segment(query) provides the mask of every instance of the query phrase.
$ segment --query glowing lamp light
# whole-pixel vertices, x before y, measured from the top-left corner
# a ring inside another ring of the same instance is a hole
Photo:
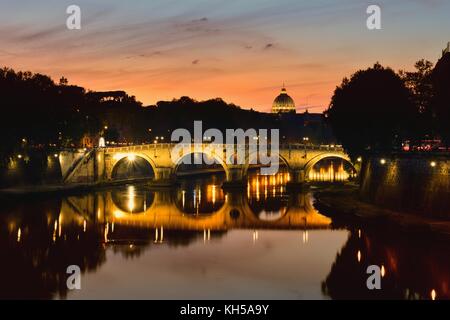
[[[431,292],[431,298],[432,300],[436,300],[436,295],[437,297],[436,291],[433,289]]]
[[[117,210],[118,211],[115,211],[113,215],[114,215],[115,218],[120,219],[125,217],[125,214]]]
[[[380,162],[380,164],[384,165],[386,162],[386,160],[385,159],[381,159]]]
[[[19,153],[17,157],[20,159],[22,158],[22,155],[20,154]]]
[[[435,161],[431,161],[433,162],[430,162],[430,166],[432,167],[436,167],[437,163]]]
[[[100,137],[99,140],[99,147],[105,147],[106,145],[104,137]]]
[[[134,154],[129,154],[127,157],[128,161],[132,162],[135,161],[136,157]]]
[[[54,156],[56,159],[59,155],[55,153]]]
[[[362,157],[358,157],[357,160],[358,162],[362,162]]]

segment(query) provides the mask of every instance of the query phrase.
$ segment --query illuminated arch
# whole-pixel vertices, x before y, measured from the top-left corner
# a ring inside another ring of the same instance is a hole
[[[221,165],[223,169],[227,176],[228,176],[228,167],[226,163],[221,157],[214,153],[207,152],[204,150],[194,151],[196,150],[189,150],[188,152],[184,153],[178,158],[176,163],[173,169],[173,174],[176,174],[180,166],[183,159],[188,156],[192,156],[196,154],[206,155],[209,157],[213,158],[217,163]]]
[[[244,177],[247,176],[248,171],[250,167],[250,160],[251,156],[254,156],[256,152],[253,153],[246,156],[245,164],[243,167],[243,175]],[[286,167],[289,173],[291,173],[291,169],[289,164],[287,160],[279,153],[278,154],[278,159],[282,161],[279,162],[282,162]]]
[[[118,165],[128,158],[132,157],[135,158],[140,158],[144,160],[150,167],[152,171],[153,177],[156,175],[156,166],[154,162],[147,155],[142,153],[129,152],[127,153],[118,153],[113,156],[113,162],[111,166],[110,177],[112,179],[113,179],[118,167]]]
[[[320,161],[324,159],[331,158],[338,158],[344,160],[349,163],[354,171],[357,172],[357,171],[349,156],[345,154],[334,152],[328,152],[326,153],[320,154],[314,157],[307,162],[304,167],[305,173],[305,177],[308,177],[310,170]]]

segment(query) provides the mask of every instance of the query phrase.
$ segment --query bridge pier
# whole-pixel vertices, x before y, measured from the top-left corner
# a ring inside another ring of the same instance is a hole
[[[290,174],[291,179],[290,180],[286,185],[287,189],[302,189],[306,187],[306,174],[305,169],[301,168],[302,169],[291,169]]]
[[[175,177],[173,174],[172,168],[167,168],[163,167],[161,168],[155,168],[154,171],[155,176],[153,180],[149,182],[150,186],[153,187],[170,187],[174,185],[176,181]]]
[[[226,172],[226,181],[224,182],[222,187],[225,189],[229,189],[244,188],[247,186],[247,182],[242,166],[232,165],[231,164]]]

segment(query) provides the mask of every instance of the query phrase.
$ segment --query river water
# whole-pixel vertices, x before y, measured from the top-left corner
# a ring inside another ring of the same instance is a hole
[[[281,173],[276,176],[250,176],[247,190],[225,192],[220,188],[224,176],[218,175],[182,180],[176,188],[169,190],[152,190],[144,185],[131,185],[59,198],[22,199],[18,201],[6,201],[0,213],[0,272],[1,276],[0,298],[85,299],[333,299],[450,299],[450,266],[449,243],[417,235],[385,230],[370,229],[338,223],[315,209],[313,191],[301,193],[290,193],[286,191],[287,174]],[[368,265],[378,265],[382,274],[380,290],[368,290],[366,282],[369,276],[366,272]],[[81,269],[80,290],[69,290],[67,284],[67,268],[73,264]]]

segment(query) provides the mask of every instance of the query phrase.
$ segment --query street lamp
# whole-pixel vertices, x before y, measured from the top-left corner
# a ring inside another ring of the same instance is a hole
[[[309,142],[309,137],[303,137],[304,151],[304,158],[308,157],[307,156],[307,150],[306,152],[307,146],[306,148],[307,144],[308,140]]]

